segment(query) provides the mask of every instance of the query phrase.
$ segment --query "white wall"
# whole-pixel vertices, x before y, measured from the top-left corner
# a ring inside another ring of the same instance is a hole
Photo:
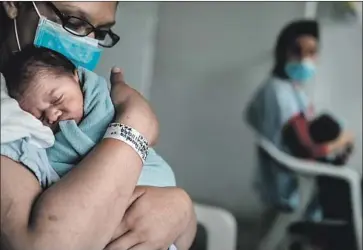
[[[304,3],[294,2],[212,2],[162,2],[160,7],[153,82],[151,90],[151,101],[160,120],[161,128],[161,136],[158,149],[175,170],[178,184],[186,189],[195,200],[218,205],[229,209],[242,217],[258,217],[261,210],[251,186],[255,165],[254,161],[253,138],[241,119],[241,113],[251,94],[267,75],[270,68],[272,49],[278,32],[285,23],[294,18],[302,17],[304,12]]]
[[[165,3],[147,2],[125,2],[120,4],[115,30],[121,37],[119,44],[113,49],[106,50],[97,72],[108,78],[110,69],[114,64],[123,67],[130,84],[148,96],[151,82],[151,102],[160,118],[161,128],[161,137],[157,149],[172,166],[176,172],[178,184],[183,187],[197,200],[226,207],[242,217],[259,216],[261,210],[251,187],[254,170],[253,138],[242,121],[241,113],[251,94],[267,74],[271,63],[271,51],[277,34],[284,24],[294,18],[302,17],[304,10],[304,3],[292,2],[228,3],[216,2],[212,3],[184,2]],[[322,55],[313,95],[318,109],[329,109],[345,119],[357,136],[357,150],[351,164],[362,165],[362,32],[360,27],[352,25],[342,25],[327,22],[323,24]]]
[[[353,131],[356,139],[355,144],[355,151],[350,163],[362,172],[362,90],[362,71],[363,67],[362,62],[362,26],[358,23],[351,23],[322,20],[322,21],[322,48],[318,73],[316,80],[316,86],[314,86],[314,97],[318,110],[326,111],[330,111],[342,119],[349,130]]]
[[[129,84],[141,92],[146,96],[148,96],[149,87],[151,83],[153,67],[155,42],[155,37],[157,24],[158,6],[158,2],[121,2],[119,5],[117,15],[117,23],[114,30],[121,38],[118,44],[113,49],[105,49],[101,62],[96,71],[99,74],[109,79],[110,70],[112,66],[118,66],[123,68],[125,73],[125,77]]]

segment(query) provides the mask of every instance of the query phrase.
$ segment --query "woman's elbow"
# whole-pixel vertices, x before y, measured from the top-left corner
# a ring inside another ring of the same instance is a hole
[[[14,236],[14,235],[8,237],[7,235],[1,235],[0,240],[0,249],[7,250],[53,250],[76,249],[74,248],[68,248],[62,244],[58,243],[63,242],[56,239],[52,239],[48,236],[42,233],[36,232],[29,231],[25,233],[19,233]]]
[[[94,228],[89,231],[85,227],[77,228],[69,224],[65,223],[61,225],[57,225],[57,221],[54,221],[54,218],[43,218],[38,220],[36,226],[32,225],[28,230],[29,248],[23,248],[18,250],[80,250],[99,249],[103,249],[109,241],[112,235],[109,235],[105,229],[102,233],[97,230],[103,226]],[[97,238],[92,236],[97,235]]]
[[[70,242],[65,241],[58,237],[50,237],[46,235],[34,235],[34,237],[30,244],[19,250],[66,250],[64,249],[71,250],[81,250],[86,248],[79,247],[79,244],[75,244]]]
[[[55,237],[49,233],[44,229],[45,230],[40,231],[30,230],[26,241],[21,242],[23,243],[21,248],[13,249],[16,250],[65,250],[63,249],[72,250],[79,250],[72,246],[61,238],[62,237],[60,234]]]

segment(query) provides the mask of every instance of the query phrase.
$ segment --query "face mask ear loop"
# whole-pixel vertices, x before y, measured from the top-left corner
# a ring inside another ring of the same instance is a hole
[[[40,19],[41,15],[35,3],[34,2],[33,0],[32,3],[37,14],[38,14],[38,15]]]
[[[14,19],[14,28],[15,36],[19,51],[21,51],[21,48],[18,34],[17,27],[17,22],[15,17]]]
[[[14,20],[14,28],[15,36],[19,51],[21,51],[21,49],[19,37],[18,33],[17,24],[16,17]],[[33,5],[37,14],[39,17],[40,18],[41,16],[39,11],[37,7],[33,1],[32,3]]]

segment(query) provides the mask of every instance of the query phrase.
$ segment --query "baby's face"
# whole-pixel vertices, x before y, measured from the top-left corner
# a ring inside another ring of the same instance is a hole
[[[24,110],[34,115],[37,119],[41,120],[43,124],[49,127],[54,131],[57,127],[59,121],[66,120],[74,120],[78,123],[80,122],[83,116],[83,96],[77,75],[72,76],[61,76],[63,77],[47,76],[39,77],[36,83],[31,83],[24,95],[19,102],[20,107]]]

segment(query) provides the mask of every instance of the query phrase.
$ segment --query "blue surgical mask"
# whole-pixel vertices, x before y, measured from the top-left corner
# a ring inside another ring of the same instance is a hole
[[[285,71],[288,77],[292,80],[302,84],[306,83],[309,80],[315,75],[316,71],[316,67],[314,63],[310,60],[306,59],[302,61],[298,61],[288,62],[285,67]]]
[[[62,54],[74,63],[78,67],[80,66],[89,70],[94,70],[98,63],[102,53],[102,48],[98,44],[98,40],[88,37],[80,37],[73,35],[67,31],[60,25],[45,18],[46,17],[41,16],[39,11],[34,2],[33,3],[34,7],[39,17],[39,20],[34,40],[34,45],[38,47],[44,47],[58,52]],[[15,24],[15,32],[18,44],[19,50],[21,50],[19,40],[17,34],[17,29]]]

